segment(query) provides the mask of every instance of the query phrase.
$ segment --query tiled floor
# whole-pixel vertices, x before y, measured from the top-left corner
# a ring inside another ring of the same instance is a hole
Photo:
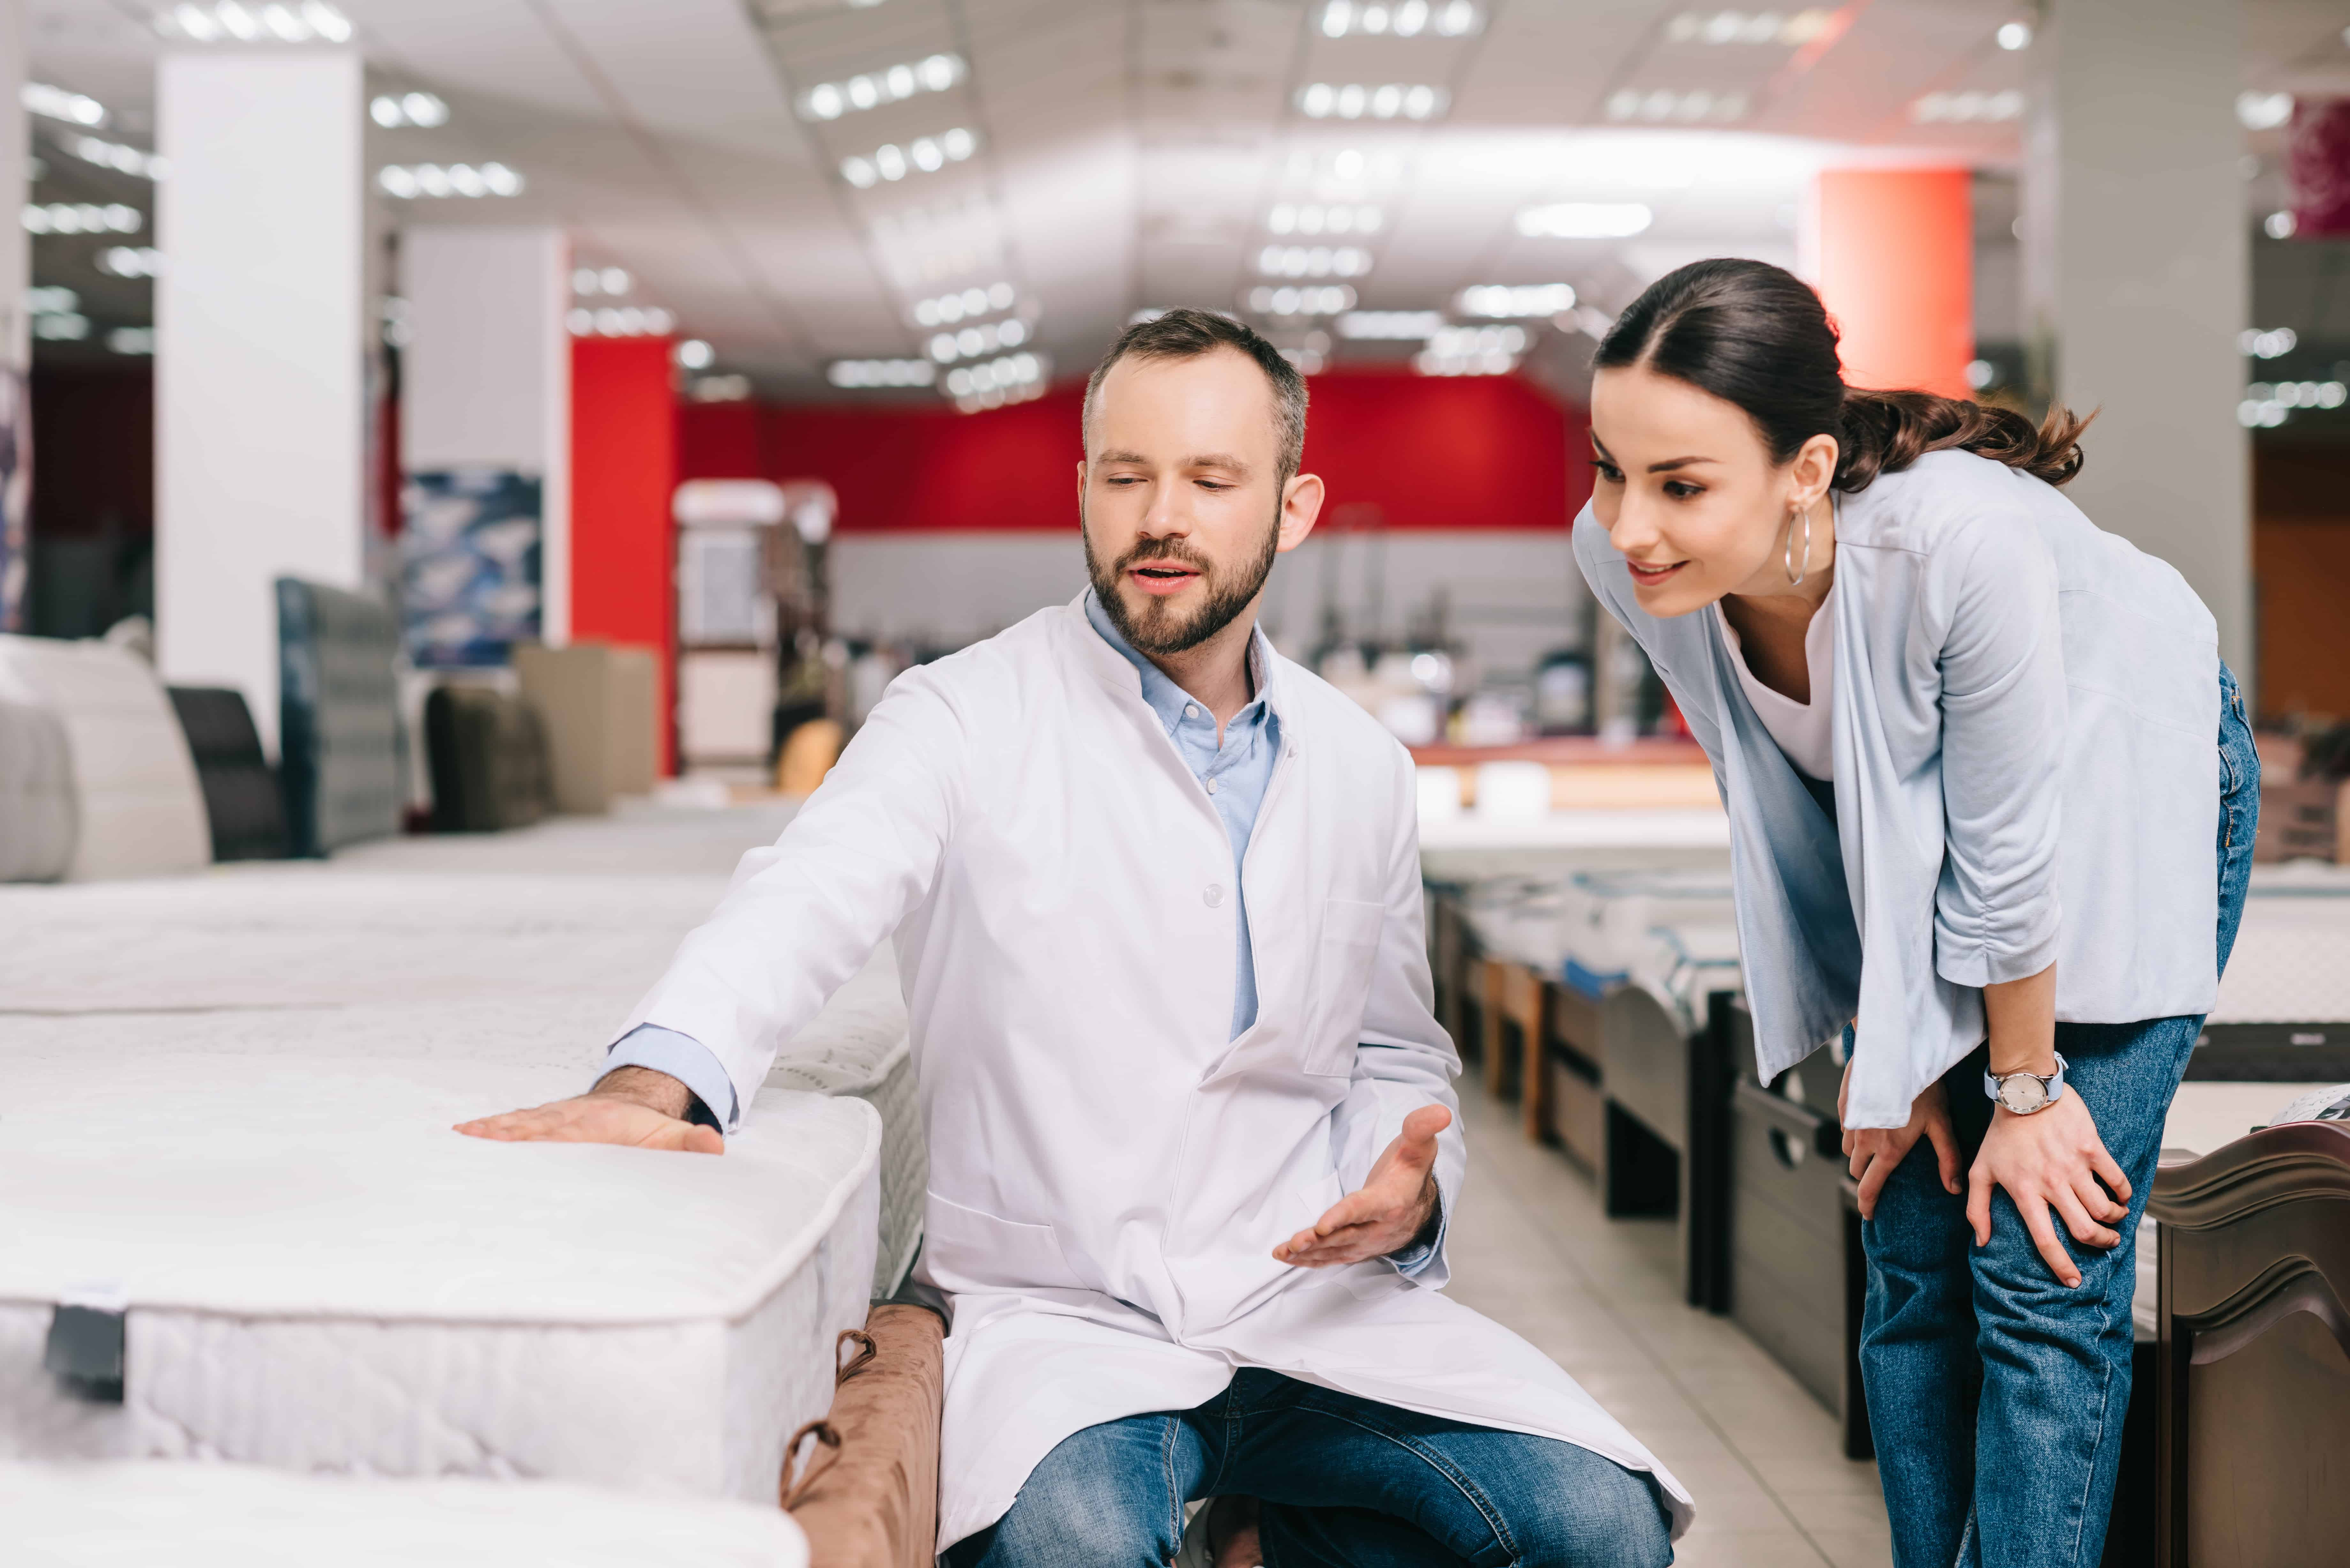
[[[1842,1459],[1835,1418],[1731,1322],[1685,1306],[1673,1279],[1669,1223],[1605,1220],[1592,1182],[1555,1151],[1527,1143],[1512,1111],[1489,1099],[1471,1078],[1462,1082],[1463,1116],[1471,1150],[1469,1183],[1451,1228],[1452,1296],[1510,1326],[1555,1358],[1656,1453],[1694,1495],[1698,1519],[1677,1550],[1684,1568],[1877,1568],[1890,1563],[1889,1542],[1875,1465]]]

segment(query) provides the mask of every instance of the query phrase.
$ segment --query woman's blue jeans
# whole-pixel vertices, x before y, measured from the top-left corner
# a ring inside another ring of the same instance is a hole
[[[1260,1531],[1265,1568],[1661,1568],[1672,1560],[1664,1510],[1650,1478],[1565,1442],[1426,1417],[1256,1369],[1241,1369],[1224,1393],[1191,1410],[1138,1416],[1086,1428],[1064,1440],[1036,1467],[1003,1520],[949,1550],[948,1568],[1139,1568],[1171,1563],[1184,1532],[1186,1501],[1236,1493],[1262,1499]]]
[[[2130,1390],[2136,1233],[2153,1180],[2166,1115],[2203,1023],[2190,1015],[2118,1024],[2058,1023],[2055,1045],[2067,1061],[2067,1092],[2079,1094],[2133,1191],[2119,1245],[2108,1251],[2077,1244],[2057,1225],[2083,1282],[2069,1291],[2052,1276],[2006,1193],[1994,1192],[1992,1241],[1975,1249],[1961,1197],[1941,1188],[1932,1149],[1921,1140],[1888,1180],[1862,1231],[1869,1271],[1859,1358],[1898,1568],[2092,1568],[2101,1561]],[[2257,818],[2259,766],[2240,691],[2222,666],[2217,963],[2224,970],[2243,909]],[[1986,1052],[1980,1048],[1943,1080],[1962,1153],[1970,1161],[1991,1118],[1982,1085]]]

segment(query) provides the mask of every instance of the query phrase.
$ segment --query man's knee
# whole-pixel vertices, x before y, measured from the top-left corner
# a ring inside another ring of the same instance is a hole
[[[1003,1519],[948,1554],[953,1568],[1054,1568],[1080,1563],[1106,1568],[1140,1568],[1170,1563],[1180,1541],[1183,1501],[1168,1471],[1166,1417],[1139,1417],[1086,1429],[1066,1439],[1034,1469]]]
[[[1527,1467],[1505,1508],[1505,1519],[1517,1550],[1515,1563],[1531,1568],[1659,1568],[1671,1561],[1668,1519],[1658,1487],[1646,1473],[1633,1471],[1596,1453],[1551,1439],[1531,1438],[1536,1461]]]

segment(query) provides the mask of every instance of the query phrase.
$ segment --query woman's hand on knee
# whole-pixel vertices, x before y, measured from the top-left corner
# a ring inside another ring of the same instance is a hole
[[[1863,1220],[1872,1219],[1878,1196],[1887,1179],[1922,1137],[1932,1144],[1942,1186],[1954,1196],[1960,1191],[1960,1172],[1962,1164],[1942,1086],[1937,1082],[1915,1099],[1908,1122],[1900,1128],[1845,1129],[1842,1139],[1843,1151],[1848,1158],[1850,1173],[1858,1184],[1858,1208]],[[1838,1096],[1838,1120],[1844,1119],[1851,1067],[1848,1062]]]
[[[2108,1249],[2120,1243],[2119,1225],[2126,1220],[2132,1190],[2126,1176],[2102,1142],[2092,1115],[2077,1093],[2066,1093],[2041,1111],[2023,1116],[1998,1107],[1970,1172],[1967,1213],[1978,1246],[1988,1245],[1992,1236],[1991,1193],[1994,1186],[2007,1191],[2053,1274],[2069,1288],[2078,1288],[2082,1276],[2051,1221],[2052,1210],[2080,1244]]]

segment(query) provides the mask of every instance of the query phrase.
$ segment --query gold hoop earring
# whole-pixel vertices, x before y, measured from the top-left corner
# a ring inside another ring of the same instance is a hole
[[[1785,545],[1783,555],[1783,567],[1791,587],[1799,587],[1808,576],[1809,560],[1812,550],[1812,528],[1809,506],[1791,508]],[[1799,567],[1796,560],[1794,523],[1797,516],[1801,517],[1803,525],[1802,560]]]

